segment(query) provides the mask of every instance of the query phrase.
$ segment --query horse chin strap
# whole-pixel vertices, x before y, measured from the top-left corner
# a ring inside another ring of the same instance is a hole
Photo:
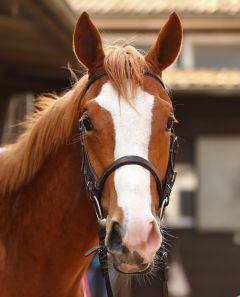
[[[152,174],[156,182],[157,190],[159,198],[159,204],[158,215],[161,222],[164,215],[165,208],[169,203],[170,194],[177,174],[174,171],[175,161],[175,157],[178,146],[177,138],[172,126],[170,130],[171,139],[169,155],[169,160],[164,184],[162,184],[159,174],[157,170],[152,163],[142,157],[133,155],[121,157],[110,164],[104,171],[101,177],[98,178],[90,162],[85,144],[85,128],[83,120],[81,118],[79,122],[81,152],[82,158],[82,172],[84,176],[87,192],[88,190],[90,199],[93,204],[98,222],[99,228],[99,245],[91,249],[85,253],[85,257],[94,254],[98,254],[99,259],[106,286],[108,297],[114,297],[113,294],[110,281],[108,267],[108,251],[104,241],[106,236],[106,218],[104,218],[103,212],[101,206],[101,198],[104,185],[107,179],[114,171],[123,166],[127,165],[136,164],[145,168]],[[161,259],[162,267],[160,271],[162,297],[168,297],[167,280],[167,253],[163,244],[157,253]],[[106,75],[106,72],[103,70],[91,77],[86,85],[85,92],[86,93],[92,83]],[[154,73],[146,69],[145,74],[157,80],[164,88],[164,85],[161,78]]]

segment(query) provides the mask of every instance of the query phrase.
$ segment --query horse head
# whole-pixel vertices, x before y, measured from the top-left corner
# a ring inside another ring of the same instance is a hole
[[[161,183],[164,184],[167,177],[172,125],[175,120],[173,108],[170,98],[161,80],[162,71],[173,63],[177,57],[180,50],[182,38],[182,30],[181,23],[176,13],[172,13],[168,20],[159,33],[155,42],[144,56],[131,46],[114,46],[104,49],[99,31],[92,22],[87,13],[83,13],[80,17],[75,28],[73,46],[76,57],[88,70],[89,83],[82,94],[82,103],[80,113],[80,120],[84,128],[84,145],[86,157],[98,180],[110,165],[124,156],[134,156],[151,164],[157,172]],[[133,161],[133,164],[125,163],[111,171],[107,176],[101,191],[100,203],[103,215],[106,219],[106,231],[105,244],[117,270],[126,273],[135,273],[147,270],[153,262],[156,254],[162,243],[162,238],[159,219],[157,215],[162,199],[155,176],[148,167]]]

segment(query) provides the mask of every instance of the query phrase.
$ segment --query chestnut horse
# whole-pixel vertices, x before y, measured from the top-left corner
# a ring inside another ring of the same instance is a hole
[[[157,80],[143,73],[147,69],[160,76],[163,70],[175,61],[181,47],[182,29],[180,21],[176,13],[172,13],[148,53],[144,56],[131,46],[114,46],[103,49],[100,33],[91,21],[87,13],[82,13],[75,28],[73,44],[75,54],[78,60],[89,70],[79,81],[59,99],[47,96],[40,98],[41,109],[30,119],[26,131],[14,144],[0,154],[0,293],[1,297],[73,297],[82,296],[81,279],[89,264],[90,258],[84,257],[84,253],[98,243],[96,216],[85,188],[84,180],[81,170],[81,154],[79,141],[78,122],[80,118],[85,117],[86,142],[89,158],[97,176],[101,175],[105,168],[116,159],[125,155],[137,155],[150,161],[157,169],[163,182],[165,178],[169,155],[170,134],[168,125],[174,121],[173,109],[171,101],[165,89]],[[106,181],[102,195],[101,206],[107,219],[107,229],[106,244],[117,268],[123,272],[144,270],[150,266],[162,242],[158,219],[156,215],[159,201],[155,180],[149,171],[139,165],[126,165],[116,170]],[[95,81],[86,91],[86,85],[89,79],[104,68],[106,75]],[[119,249],[119,237],[123,248]],[[143,266],[139,266],[139,257]]]

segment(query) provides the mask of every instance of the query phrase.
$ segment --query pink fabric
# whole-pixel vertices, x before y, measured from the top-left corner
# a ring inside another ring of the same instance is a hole
[[[91,297],[91,295],[88,281],[87,276],[86,274],[85,274],[82,279],[83,288],[84,296],[85,297]]]

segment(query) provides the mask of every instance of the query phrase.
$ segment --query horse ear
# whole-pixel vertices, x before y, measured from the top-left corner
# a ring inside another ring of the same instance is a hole
[[[97,70],[103,66],[104,54],[101,37],[99,32],[95,25],[92,22],[87,12],[83,12],[79,18],[75,27],[73,38],[73,49],[76,56],[79,61],[87,67],[90,72]]]
[[[154,43],[145,57],[146,61],[152,66],[157,73],[161,74],[162,71],[173,63],[179,54],[182,42],[182,27],[181,22],[177,14],[174,12],[170,15],[168,20],[162,28],[158,35],[156,42]]]

